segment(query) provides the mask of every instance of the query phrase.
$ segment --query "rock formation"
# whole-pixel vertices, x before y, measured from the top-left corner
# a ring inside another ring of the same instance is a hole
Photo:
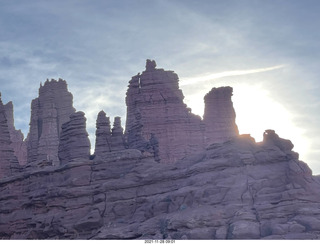
[[[46,160],[52,162],[53,165],[59,165],[58,152],[59,140],[63,124],[69,121],[69,116],[75,112],[72,103],[73,98],[72,94],[68,91],[66,81],[59,79],[58,81],[54,80],[49,81],[47,80],[43,86],[41,84],[39,91],[39,97],[33,100],[31,106],[31,111],[30,130],[27,139],[27,145],[28,163]]]
[[[14,151],[11,140],[10,135],[7,117],[5,107],[3,104],[1,97],[1,92],[0,94],[0,179],[10,176],[19,171],[19,166],[18,161],[15,155],[14,156]]]
[[[144,157],[139,150],[130,149],[109,153],[105,160],[78,160],[59,167],[49,167],[28,172],[14,178],[0,180],[0,237],[4,239],[320,239],[320,182],[311,175],[311,171],[306,164],[298,160],[297,154],[288,149],[289,141],[283,141],[282,145],[278,144],[281,138],[271,137],[258,144],[248,136],[239,136],[226,142],[213,144],[204,151],[187,157],[174,164],[156,164],[151,157]]]
[[[107,152],[111,152],[111,134],[110,121],[109,117],[106,117],[106,113],[104,111],[100,111],[97,117],[96,126],[96,136],[95,151],[95,155],[100,155],[103,153]]]
[[[39,89],[39,97],[33,100],[29,134],[27,138],[28,150],[28,164],[21,169],[15,156],[11,133],[15,132],[12,104],[3,105],[0,97],[0,239],[320,239],[320,176],[312,176],[312,172],[304,162],[300,161],[298,153],[292,151],[293,145],[290,141],[279,137],[274,130],[265,130],[263,142],[257,143],[248,135],[239,135],[235,120],[235,113],[231,102],[232,87],[213,88],[205,97],[205,112],[203,121],[192,113],[183,102],[183,95],[178,85],[178,76],[171,71],[156,68],[155,61],[147,60],[145,72],[133,77],[129,84],[126,100],[127,106],[126,132],[124,136],[120,117],[115,117],[112,131],[109,119],[103,111],[98,114],[97,123],[95,157],[90,157],[90,144],[86,127],[86,120],[84,112],[76,112],[72,105],[72,96],[63,80],[47,82]]]
[[[62,130],[59,143],[59,148],[58,154],[61,164],[65,164],[75,159],[80,158],[89,159],[90,153],[90,143],[86,129],[86,121],[85,114],[80,111],[70,115],[70,120],[62,125]]]
[[[16,130],[14,124],[13,104],[12,102],[8,102],[8,103],[4,105],[8,126],[9,131],[13,149],[14,150],[14,154],[18,160],[20,165],[25,165],[27,162],[27,146],[25,141],[24,140],[24,136],[21,130]]]
[[[229,139],[239,135],[238,129],[235,121],[235,117],[236,117],[231,98],[233,89],[230,87],[221,87],[219,88],[214,88],[204,97],[205,105],[204,117],[203,118],[206,127],[205,131],[206,139],[206,144],[209,145],[213,143],[222,142],[229,140]]]
[[[111,151],[117,151],[122,150],[126,148],[125,137],[124,139],[123,129],[121,125],[121,118],[119,117],[115,117],[114,120],[113,129],[112,127],[111,145]]]
[[[151,134],[155,135],[159,143],[159,158],[162,163],[172,163],[185,156],[204,149],[204,126],[200,117],[195,115],[190,112],[191,111],[183,102],[184,97],[178,85],[178,76],[172,71],[165,71],[162,69],[156,69],[156,65],[155,61],[147,60],[146,69],[143,73],[135,76],[130,80],[126,98],[127,109],[126,132],[129,147],[134,148],[139,144],[143,143],[151,138]],[[137,133],[142,136],[143,140],[135,137]]]

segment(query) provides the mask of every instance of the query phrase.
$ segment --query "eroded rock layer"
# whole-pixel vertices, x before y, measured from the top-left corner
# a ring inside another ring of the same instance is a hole
[[[126,131],[129,147],[133,148],[137,145],[149,140],[152,134],[156,135],[159,145],[159,158],[162,163],[172,163],[185,156],[204,149],[204,126],[199,116],[192,114],[190,109],[183,102],[184,97],[178,85],[178,76],[172,71],[165,71],[162,69],[157,69],[155,61],[147,60],[146,69],[143,73],[133,77],[129,82],[126,99],[127,109]],[[139,138],[134,138],[137,134],[143,137]]]
[[[291,142],[275,136],[271,130],[265,133],[265,141],[257,145],[250,136],[240,136],[224,143],[214,144],[201,153],[190,156],[174,164],[157,164],[152,157],[144,157],[139,150],[131,149],[108,153],[104,159],[75,161],[59,167],[47,167],[8,179],[0,180],[0,237],[4,239],[320,239],[320,181],[311,175],[311,171],[306,164],[298,160],[298,155],[290,150]]]
[[[31,106],[30,130],[27,139],[27,145],[28,163],[39,161],[49,161],[55,165],[59,165],[58,152],[59,140],[63,124],[69,121],[69,116],[76,111],[73,107],[73,98],[72,93],[68,92],[67,85],[65,80],[59,79],[58,81],[54,80],[49,81],[47,80],[43,86],[41,84],[39,91],[39,97],[33,100]]]

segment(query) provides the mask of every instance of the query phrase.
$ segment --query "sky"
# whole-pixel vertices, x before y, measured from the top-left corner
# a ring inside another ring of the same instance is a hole
[[[74,98],[74,107],[79,111],[84,111],[87,119],[87,127],[93,148],[96,118],[99,110],[104,110],[109,117],[121,116],[124,127],[126,113],[125,98],[128,82],[132,77],[145,69],[145,59],[155,59],[158,67],[174,71],[179,75],[181,88],[185,96],[184,102],[197,114],[203,116],[203,97],[212,87],[233,86],[233,102],[237,117],[236,122],[241,134],[251,134],[257,141],[261,141],[263,133],[266,129],[274,129],[280,137],[291,140],[295,146],[293,150],[300,154],[300,159],[307,163],[315,175],[320,173],[320,68],[320,34],[318,30],[320,23],[320,1],[316,0],[162,0],[68,0],[42,1],[0,0],[0,90],[3,102],[13,101],[16,128],[21,129],[26,136],[29,129],[31,100],[37,97],[40,84],[48,78],[65,79]]]

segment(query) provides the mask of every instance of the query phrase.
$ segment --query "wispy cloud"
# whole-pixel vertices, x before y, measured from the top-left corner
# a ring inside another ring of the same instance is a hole
[[[285,67],[285,65],[279,65],[270,67],[256,69],[242,70],[238,70],[228,71],[217,73],[210,74],[199,76],[188,78],[181,78],[181,80],[180,85],[183,86],[189,85],[200,82],[227,77],[243,75],[270,71],[278,69]]]

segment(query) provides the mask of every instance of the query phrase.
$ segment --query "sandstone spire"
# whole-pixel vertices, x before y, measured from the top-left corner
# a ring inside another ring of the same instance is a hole
[[[233,89],[230,87],[221,87],[219,88],[214,88],[204,97],[205,105],[205,110],[203,119],[206,127],[206,144],[209,145],[213,143],[222,142],[226,141],[235,136],[239,135],[238,129],[235,121],[235,117],[236,117],[231,98]]]
[[[157,138],[159,145],[159,158],[161,162],[167,163],[171,163],[187,155],[204,148],[204,127],[200,117],[192,114],[183,101],[184,97],[178,85],[178,76],[172,71],[165,71],[162,69],[156,69],[156,61],[147,60],[146,65],[146,70],[141,74],[134,76],[129,82],[126,99],[127,109],[126,136],[128,139],[129,147],[133,148],[138,142],[131,137],[135,134],[141,135],[148,142],[152,133]],[[141,118],[137,117],[137,111],[139,111]]]
[[[73,107],[73,96],[68,90],[66,81],[61,79],[57,81],[52,79],[51,81],[47,80],[44,85],[40,84],[39,97],[33,100],[31,106],[31,111],[30,130],[27,138],[28,150],[28,163],[32,162],[45,160],[50,161],[55,165],[59,165],[58,152],[59,140],[63,124],[69,121],[69,116],[76,111]]]
[[[15,155],[14,156],[14,152],[11,141],[7,118],[6,117],[6,111],[1,99],[1,92],[0,95],[0,179],[4,177],[10,176],[14,173],[19,170],[19,166],[18,161]]]
[[[89,159],[90,153],[90,143],[86,129],[86,120],[84,112],[78,111],[80,112],[73,113],[70,117],[70,121],[69,121],[62,125],[62,130],[60,138],[58,155],[62,165],[77,158],[84,158]]]
[[[110,121],[109,117],[106,117],[106,113],[104,111],[100,111],[97,117],[96,126],[96,136],[95,151],[95,155],[99,155],[106,152],[110,152],[111,150],[111,134]]]
[[[119,117],[115,117],[114,120],[114,122],[112,130],[111,145],[111,150],[114,151],[122,150],[126,148],[125,145],[125,140],[123,132],[123,129],[121,125],[121,118]]]
[[[14,149],[14,154],[18,160],[20,165],[25,165],[27,162],[27,146],[25,141],[24,140],[24,136],[21,130],[16,130],[14,125],[13,104],[11,101],[4,105],[8,126],[9,131],[13,149]]]

